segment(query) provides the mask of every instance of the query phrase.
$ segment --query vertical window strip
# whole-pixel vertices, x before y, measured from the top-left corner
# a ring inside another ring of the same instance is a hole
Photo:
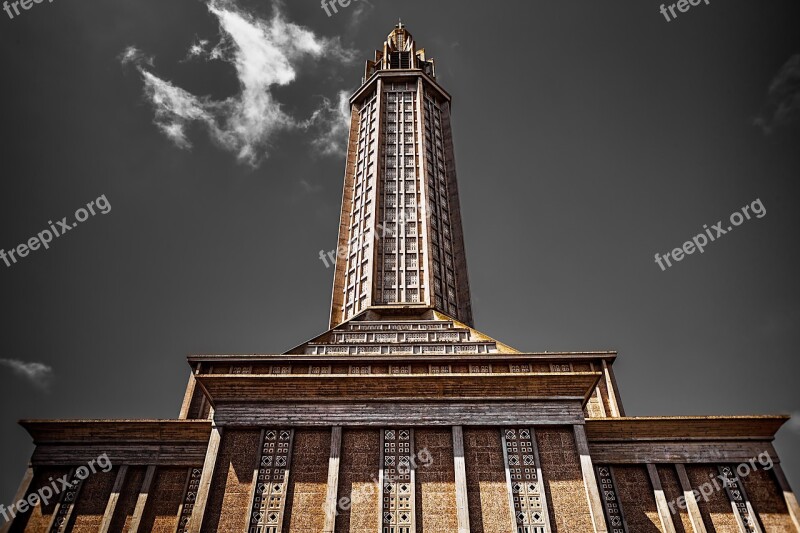
[[[286,502],[291,454],[294,431],[290,429],[265,429],[262,435],[262,442],[256,484],[251,510],[248,533],[281,533]]]
[[[752,516],[748,507],[748,499],[743,487],[735,471],[735,467],[730,465],[718,465],[718,469],[724,480],[723,482],[729,499],[733,507],[741,520],[744,527],[748,533],[761,533],[756,521],[756,517]]]
[[[187,474],[187,481],[183,499],[179,516],[180,516],[176,533],[188,533],[191,518],[196,500],[202,474],[202,468],[190,468]]]
[[[56,516],[49,533],[62,533],[66,531],[75,504],[84,481],[76,476],[76,470],[73,469],[69,476],[71,480],[69,488],[62,492]]]
[[[605,465],[597,465],[596,470],[597,480],[600,487],[607,524],[609,528],[609,533],[628,533],[620,503],[617,495],[611,466]]]
[[[544,489],[541,469],[535,437],[535,432],[533,428],[504,428],[502,432],[502,438],[506,468],[513,514],[517,533],[550,533],[550,527],[546,496]]]
[[[382,429],[381,490],[381,533],[415,533],[414,503],[415,495],[415,483],[411,460],[413,445],[413,434],[411,428]]]

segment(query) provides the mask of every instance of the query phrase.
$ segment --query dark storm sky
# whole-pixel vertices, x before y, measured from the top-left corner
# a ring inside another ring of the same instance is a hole
[[[359,85],[364,63],[400,17],[437,64],[439,81],[454,95],[454,135],[474,313],[479,330],[519,349],[535,351],[619,350],[616,374],[628,415],[800,413],[797,350],[800,341],[798,211],[798,93],[800,38],[796,0],[711,0],[667,23],[654,1],[383,2],[362,0],[328,18],[316,0],[285,4],[282,16],[331,44],[323,56],[297,58],[295,81],[272,89],[273,98],[299,123],[310,118],[323,101]],[[234,66],[221,61],[185,60],[188,48],[200,39],[219,41],[220,20],[199,0],[57,0],[37,5],[11,20],[0,10],[1,85],[0,248],[9,250],[103,194],[112,206],[108,215],[97,215],[9,268],[0,262],[0,360],[48,365],[53,370],[27,377],[0,362],[0,503],[9,504],[32,450],[29,436],[15,423],[20,418],[168,418],[177,416],[189,370],[184,357],[191,353],[280,353],[326,329],[333,273],[317,256],[335,247],[344,157],[322,154],[313,142],[320,129],[284,129],[269,137],[268,155],[256,169],[210,139],[203,125],[187,124],[185,134],[192,148],[179,148],[154,125],[154,107],[143,95],[143,77],[133,64],[121,65],[120,55],[131,45],[155,61],[146,71],[192,94],[218,101],[238,97],[239,87]],[[757,198],[766,207],[766,217],[753,219],[663,273],[654,262],[655,252],[666,253]],[[795,419],[781,431],[776,444],[791,481],[800,485],[800,423]],[[270,3],[240,1],[240,8],[266,21],[273,15]],[[355,52],[356,61],[342,61],[343,49]]]

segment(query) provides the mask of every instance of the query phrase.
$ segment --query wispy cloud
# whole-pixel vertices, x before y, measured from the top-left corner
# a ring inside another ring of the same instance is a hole
[[[307,129],[315,129],[319,132],[312,142],[319,152],[326,155],[340,155],[346,152],[346,142],[349,129],[350,113],[349,94],[345,91],[340,91],[335,102],[324,97],[321,105],[303,125]]]
[[[754,121],[755,125],[761,127],[765,134],[769,134],[779,127],[788,125],[800,119],[800,54],[795,54],[785,63],[771,83],[769,88],[767,101],[764,110]]]
[[[330,111],[330,101],[324,98],[322,107],[306,120],[299,120],[287,114],[272,92],[275,87],[288,85],[296,80],[300,62],[305,59],[321,59],[349,62],[354,54],[342,46],[338,39],[327,39],[285,19],[279,5],[275,5],[272,17],[266,21],[241,9],[231,0],[206,0],[208,11],[218,19],[220,30],[220,42],[213,46],[208,40],[198,39],[188,48],[187,59],[222,60],[234,66],[240,86],[239,94],[224,100],[216,100],[195,95],[154,74],[152,60],[135,47],[128,47],[120,57],[121,63],[134,65],[143,78],[145,95],[155,110],[155,124],[178,148],[189,149],[192,145],[187,135],[187,128],[194,123],[204,126],[213,140],[221,147],[234,153],[239,161],[256,167],[268,156],[273,140],[278,132],[296,129],[306,129],[317,136],[313,143],[325,153],[330,153],[330,139],[342,132],[338,116]]]
[[[4,366],[12,369],[15,374],[29,381],[35,386],[45,391],[49,390],[53,377],[52,368],[41,363],[33,362],[25,362],[13,359],[0,359],[0,366]]]

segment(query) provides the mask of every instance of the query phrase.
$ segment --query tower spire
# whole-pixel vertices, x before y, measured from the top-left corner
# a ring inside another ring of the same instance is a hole
[[[472,312],[459,205],[450,121],[450,95],[435,81],[433,60],[426,58],[424,50],[418,50],[413,38],[400,19],[372,61],[368,61],[363,84],[351,98],[351,123],[339,233],[339,253],[337,257],[331,311],[331,328],[368,310],[435,310],[472,326]]]

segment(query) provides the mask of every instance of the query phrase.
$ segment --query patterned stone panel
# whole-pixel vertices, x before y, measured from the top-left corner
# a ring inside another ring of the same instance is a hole
[[[740,533],[739,528],[728,497],[724,489],[714,490],[706,501],[702,496],[698,504],[705,526],[710,531],[714,531],[718,533]],[[710,481],[720,473],[715,466],[700,465],[692,466],[688,464],[686,468],[688,477],[693,490]],[[721,486],[721,482],[717,480],[717,484]]]
[[[378,467],[381,455],[379,430],[343,429],[338,495],[339,500],[335,531],[339,533],[375,533],[379,524],[379,514],[380,496],[378,474]]]
[[[223,434],[203,524],[203,531],[246,531],[250,511],[254,472],[259,458],[261,430],[225,430]]]
[[[183,467],[177,468],[158,468],[148,497],[139,531],[146,531],[154,533],[175,533],[178,526],[180,508],[185,496],[185,491],[188,474],[188,469]]]
[[[83,481],[75,476],[75,469],[73,469],[70,478],[70,487],[65,489],[59,496],[59,505],[55,513],[54,521],[48,533],[63,533],[69,530],[72,520],[70,517],[82,487]]]
[[[468,500],[471,533],[508,533],[513,523],[509,502],[501,437],[499,428],[464,428],[465,466],[466,471]]]
[[[458,530],[456,510],[455,480],[452,433],[449,428],[440,429],[415,429],[416,465],[416,481],[417,485],[416,498],[416,533],[451,533]]]
[[[414,475],[412,471],[411,462],[413,446],[413,431],[409,428],[390,428],[382,430],[383,445],[382,466],[382,520],[381,533],[411,533],[414,529],[415,520],[414,506],[415,490]]]
[[[73,512],[71,533],[95,533],[100,527],[108,500],[116,478],[118,468],[114,468],[109,472],[103,472],[98,469],[96,473],[90,475],[84,482]]]
[[[755,470],[742,480],[749,499],[763,526],[764,531],[770,533],[795,533],[795,529],[788,511],[782,492],[779,487],[772,471]]]
[[[757,517],[750,513],[748,506],[748,501],[746,493],[743,488],[736,472],[737,465],[719,465],[718,470],[725,483],[725,489],[730,501],[748,533],[755,533],[759,531],[757,523]]]
[[[503,428],[503,441],[505,446],[507,463],[513,503],[513,510],[518,533],[547,533],[547,506],[535,448],[535,435],[530,428]]]
[[[331,442],[331,429],[297,429],[295,433],[292,455],[291,472],[289,482],[286,514],[284,520],[284,532],[295,533],[317,533],[323,530],[324,522],[324,514],[323,509],[326,499],[328,464]]]
[[[640,533],[654,533],[663,531],[656,504],[654,492],[646,467],[640,466],[615,466],[614,469],[617,491],[625,516],[626,523],[630,531]]]
[[[677,473],[673,465],[659,465],[657,468],[659,476],[668,506],[671,504],[670,512],[676,533],[692,533],[693,530],[687,509],[680,509],[677,505],[677,499],[683,495],[683,493]]]
[[[614,477],[614,469],[609,465],[595,465],[595,472],[604,510],[605,519],[609,533],[628,533],[624,516]]]
[[[9,530],[10,533],[26,532],[37,533],[46,530],[59,499],[55,497],[45,506],[39,504],[33,510],[29,511],[23,515],[17,515],[17,517]],[[56,480],[65,474],[69,474],[70,470],[66,468],[36,469],[29,489],[26,495],[37,492],[40,489],[51,484],[50,478]]]
[[[569,427],[536,427],[536,434],[549,508],[552,532],[567,533],[581,531],[592,531],[593,527],[580,465],[580,459],[575,443],[573,429]]]
[[[293,438],[294,430],[286,428],[266,428],[262,435],[257,465],[257,475],[255,489],[253,495],[248,529],[249,533],[277,533],[281,531],[286,504]]]
[[[146,467],[129,467],[118,501],[109,530],[113,532],[122,531],[127,531],[133,516],[138,497],[143,483],[146,471]]]

